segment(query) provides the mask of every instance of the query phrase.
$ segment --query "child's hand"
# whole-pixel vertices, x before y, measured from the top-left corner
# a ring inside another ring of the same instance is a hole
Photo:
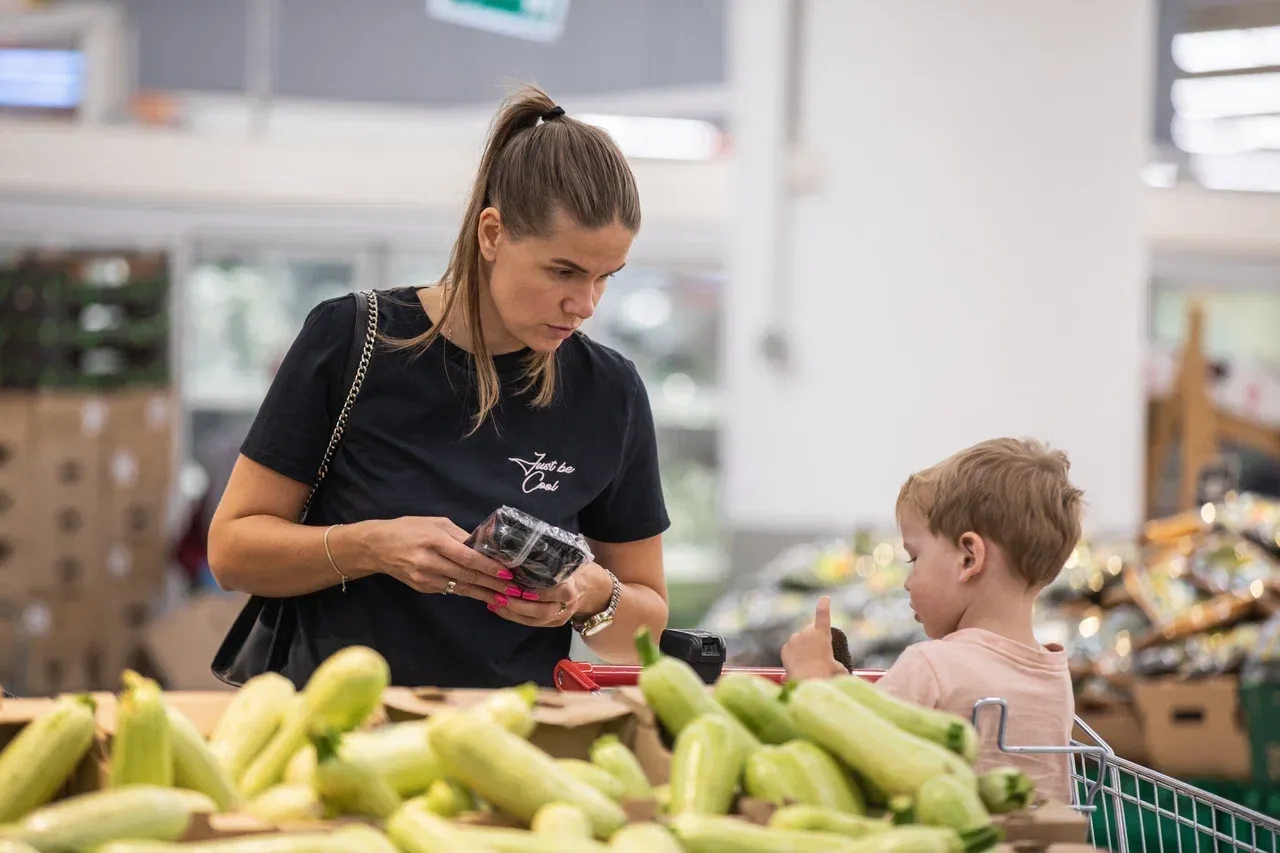
[[[794,634],[782,648],[781,657],[789,680],[824,679],[848,674],[848,670],[835,659],[832,642],[829,596],[823,596],[818,601],[814,623]]]

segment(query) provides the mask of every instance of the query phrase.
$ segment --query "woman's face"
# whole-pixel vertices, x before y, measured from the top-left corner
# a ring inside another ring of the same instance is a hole
[[[625,265],[635,234],[617,223],[598,229],[585,229],[557,211],[550,236],[514,240],[506,233],[497,210],[490,208],[482,212],[479,229],[481,253],[488,269],[488,295],[498,319],[513,343],[540,352],[553,352],[584,322],[591,317],[605,289],[608,279]]]

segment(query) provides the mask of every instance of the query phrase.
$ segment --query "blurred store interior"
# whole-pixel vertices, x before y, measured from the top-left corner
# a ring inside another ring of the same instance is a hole
[[[992,435],[1034,435],[1066,449],[1089,502],[1088,536],[1067,585],[1094,596],[1132,564],[1143,523],[1247,494],[1273,527],[1252,537],[1268,588],[1279,588],[1277,514],[1265,499],[1280,499],[1280,3],[1275,0],[963,0],[545,0],[539,3],[414,0],[0,0],[0,386],[0,574],[0,681],[35,693],[101,684],[141,654],[174,686],[208,686],[208,659],[238,601],[216,595],[203,563],[203,531],[279,360],[313,304],[346,291],[433,281],[442,271],[488,121],[509,79],[538,82],[574,116],[607,127],[631,159],[644,205],[644,229],[588,330],[638,364],[656,415],[672,527],[665,541],[673,625],[715,629],[766,666],[817,588],[857,587],[838,618],[876,638],[902,633],[864,622],[893,619],[901,576],[893,529],[893,501],[906,474]],[[1089,609],[1058,613],[1050,629],[1106,646],[1140,628],[1087,622]],[[103,428],[55,403],[77,393],[102,405]],[[782,594],[769,584],[797,573],[811,579]],[[1138,607],[1145,625],[1170,616]]]

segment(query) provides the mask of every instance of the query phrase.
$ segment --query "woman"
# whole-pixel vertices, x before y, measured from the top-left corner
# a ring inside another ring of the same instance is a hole
[[[495,120],[446,273],[438,286],[379,294],[378,344],[333,461],[303,524],[296,524],[347,391],[342,378],[356,318],[355,299],[342,296],[314,308],[282,364],[244,444],[210,529],[208,562],[222,587],[289,601],[297,620],[284,673],[300,685],[327,656],[350,644],[370,645],[385,656],[398,685],[499,687],[531,680],[550,686],[555,664],[568,655],[574,625],[598,655],[610,662],[634,661],[633,636],[641,626],[660,633],[668,618],[660,536],[669,525],[660,485],[654,426],[645,390],[632,363],[577,331],[594,311],[609,278],[623,267],[641,219],[636,184],[625,158],[604,130],[572,120],[540,90],[527,88],[506,102]],[[504,503],[588,538],[595,558],[558,587],[528,593],[511,584],[511,573],[463,544],[470,531]]]

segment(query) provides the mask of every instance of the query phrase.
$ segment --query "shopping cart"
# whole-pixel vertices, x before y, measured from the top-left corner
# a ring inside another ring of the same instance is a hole
[[[1069,754],[1073,787],[1073,807],[1089,818],[1088,840],[1095,848],[1125,853],[1137,849],[1162,853],[1280,853],[1280,820],[1268,816],[1118,756],[1081,718],[1076,718],[1077,737],[1066,747],[1023,746],[1006,743],[1008,708],[1004,700],[992,698],[976,703],[973,714],[975,722],[983,715],[998,713],[998,742],[1001,750],[1011,754]],[[564,660],[555,669],[555,682],[560,691],[595,691],[636,685],[640,668],[633,666],[607,666]],[[724,666],[722,672],[750,672],[780,683],[785,678],[783,669]],[[884,672],[867,670],[854,673],[875,682]]]

